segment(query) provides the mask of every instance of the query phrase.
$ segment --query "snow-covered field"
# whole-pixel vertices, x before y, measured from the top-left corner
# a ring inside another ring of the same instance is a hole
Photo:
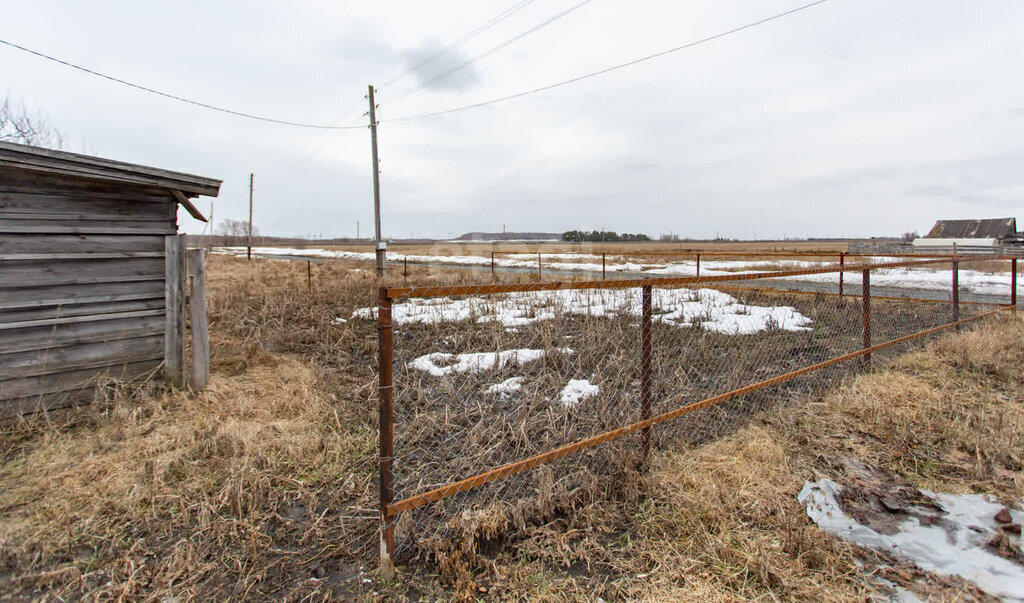
[[[926,520],[910,517],[900,523],[895,534],[883,534],[847,515],[837,500],[842,487],[828,479],[807,482],[797,498],[806,505],[808,516],[824,530],[854,544],[909,560],[925,570],[942,574],[962,577],[991,595],[1014,601],[1024,601],[1024,567],[989,550],[986,545],[998,529],[993,518],[1004,506],[978,494],[962,495],[940,494],[924,491],[944,512],[939,514],[923,506],[918,511]],[[1024,513],[1011,511],[1014,523],[1020,524],[1024,519]]]
[[[507,328],[516,328],[565,316],[613,317],[618,316],[640,317],[642,313],[641,291],[632,289],[568,290],[508,293],[487,297],[474,296],[461,299],[441,298],[413,298],[393,305],[392,320],[398,325],[473,321],[477,323],[496,322]],[[731,335],[748,335],[774,328],[791,331],[809,331],[812,320],[789,306],[764,307],[742,304],[734,297],[714,289],[653,289],[652,320],[678,327],[698,326],[705,330]],[[376,320],[376,307],[355,309],[352,317],[367,320]]]
[[[948,267],[878,269],[872,272],[872,284],[878,286],[943,291],[951,289],[951,275]],[[701,276],[735,275],[740,272],[755,272],[808,269],[824,267],[823,262],[799,260],[731,261],[701,261]],[[696,260],[683,260],[654,263],[637,263],[616,255],[608,255],[605,270],[611,273],[631,273],[664,276],[696,276]],[[965,291],[979,295],[1010,296],[1010,273],[992,273],[962,268],[959,275],[960,286]],[[253,247],[253,252],[259,255],[271,255],[375,261],[374,253],[333,250],[314,248]],[[543,268],[549,270],[591,272],[601,272],[600,255],[586,254],[542,254]],[[405,255],[398,253],[388,253],[389,261],[423,264],[440,264],[487,267],[491,265],[491,257],[467,255]],[[537,255],[503,255],[494,258],[495,265],[500,267],[536,269]],[[784,280],[838,284],[839,273],[828,273],[788,277]],[[861,275],[855,272],[846,272],[844,282],[851,287],[860,287]],[[859,263],[880,263],[898,260],[880,256],[872,258],[856,258]],[[245,253],[245,247],[222,247],[218,251],[236,255]],[[1019,279],[1018,292],[1024,293],[1024,279]]]

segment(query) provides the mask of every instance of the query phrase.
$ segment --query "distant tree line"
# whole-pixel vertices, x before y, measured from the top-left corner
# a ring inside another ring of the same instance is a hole
[[[619,242],[642,241],[650,241],[650,238],[644,234],[634,234],[626,233],[620,234],[613,231],[589,231],[571,230],[563,233],[561,239],[564,242]]]

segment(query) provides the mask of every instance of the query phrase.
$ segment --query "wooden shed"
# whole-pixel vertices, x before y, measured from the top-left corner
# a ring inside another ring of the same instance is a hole
[[[221,184],[219,180],[66,152],[0,142],[0,418],[40,408],[65,406],[91,397],[102,375],[128,380],[158,370],[168,354],[168,334],[182,347],[176,322],[184,323],[182,316],[169,320],[168,305],[180,304],[181,284],[175,276],[180,265],[168,259],[165,249],[183,250],[177,231],[177,208],[180,204],[195,218],[206,221],[189,200],[200,195],[217,196]]]

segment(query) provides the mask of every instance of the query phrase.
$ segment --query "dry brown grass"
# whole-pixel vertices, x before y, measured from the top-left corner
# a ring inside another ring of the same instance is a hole
[[[171,598],[262,600],[472,598],[520,600],[736,600],[759,599],[846,600],[867,598],[855,549],[820,533],[794,499],[805,479],[821,473],[836,476],[836,457],[853,456],[929,489],[957,492],[993,492],[1008,502],[1024,495],[1021,394],[1024,326],[1016,317],[936,342],[932,347],[860,376],[816,402],[782,405],[718,441],[653,458],[650,472],[634,484],[521,526],[514,537],[495,533],[474,543],[475,564],[439,578],[428,565],[404,567],[398,583],[363,582],[376,557],[374,330],[367,324],[332,325],[333,318],[373,302],[372,276],[342,262],[314,265],[314,292],[306,293],[306,264],[212,258],[210,272],[213,381],[200,395],[149,386],[119,388],[103,405],[7,426],[0,470],[0,598],[157,600]],[[414,277],[449,283],[464,277],[423,270]],[[956,598],[958,586],[946,584],[936,597]]]
[[[1024,324],[1013,316],[976,331],[942,338],[924,351],[904,356],[885,368],[859,376],[815,402],[785,405],[720,440],[698,447],[657,456],[636,497],[643,502],[599,501],[559,519],[526,530],[521,540],[486,562],[470,583],[502,598],[566,601],[592,598],[654,600],[863,600],[870,596],[863,574],[871,571],[916,590],[922,596],[950,600],[979,594],[964,583],[925,576],[913,567],[863,551],[827,536],[810,523],[796,497],[805,480],[821,474],[844,480],[838,459],[849,456],[874,465],[919,487],[948,492],[986,492],[1017,505],[1024,494],[1024,409],[1021,397]]]

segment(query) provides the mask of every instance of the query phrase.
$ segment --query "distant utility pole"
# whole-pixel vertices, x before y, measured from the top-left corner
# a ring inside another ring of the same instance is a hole
[[[356,224],[357,228],[356,237],[356,241],[358,242],[360,238],[360,223],[358,220]]]
[[[211,238],[207,247],[212,247],[213,243],[212,237],[215,236],[214,204],[211,198],[210,205],[210,225],[211,229],[210,232]]]
[[[378,148],[377,143],[377,124],[375,110],[374,88],[372,84],[368,86],[370,132],[371,134],[371,143],[373,178],[373,184],[375,219],[375,235],[376,273],[378,277],[384,277],[386,268],[386,243],[382,242],[381,229]]]
[[[247,243],[247,259],[251,259],[252,235],[253,205],[253,190],[254,174],[251,172],[250,177],[249,206],[249,213]]]

